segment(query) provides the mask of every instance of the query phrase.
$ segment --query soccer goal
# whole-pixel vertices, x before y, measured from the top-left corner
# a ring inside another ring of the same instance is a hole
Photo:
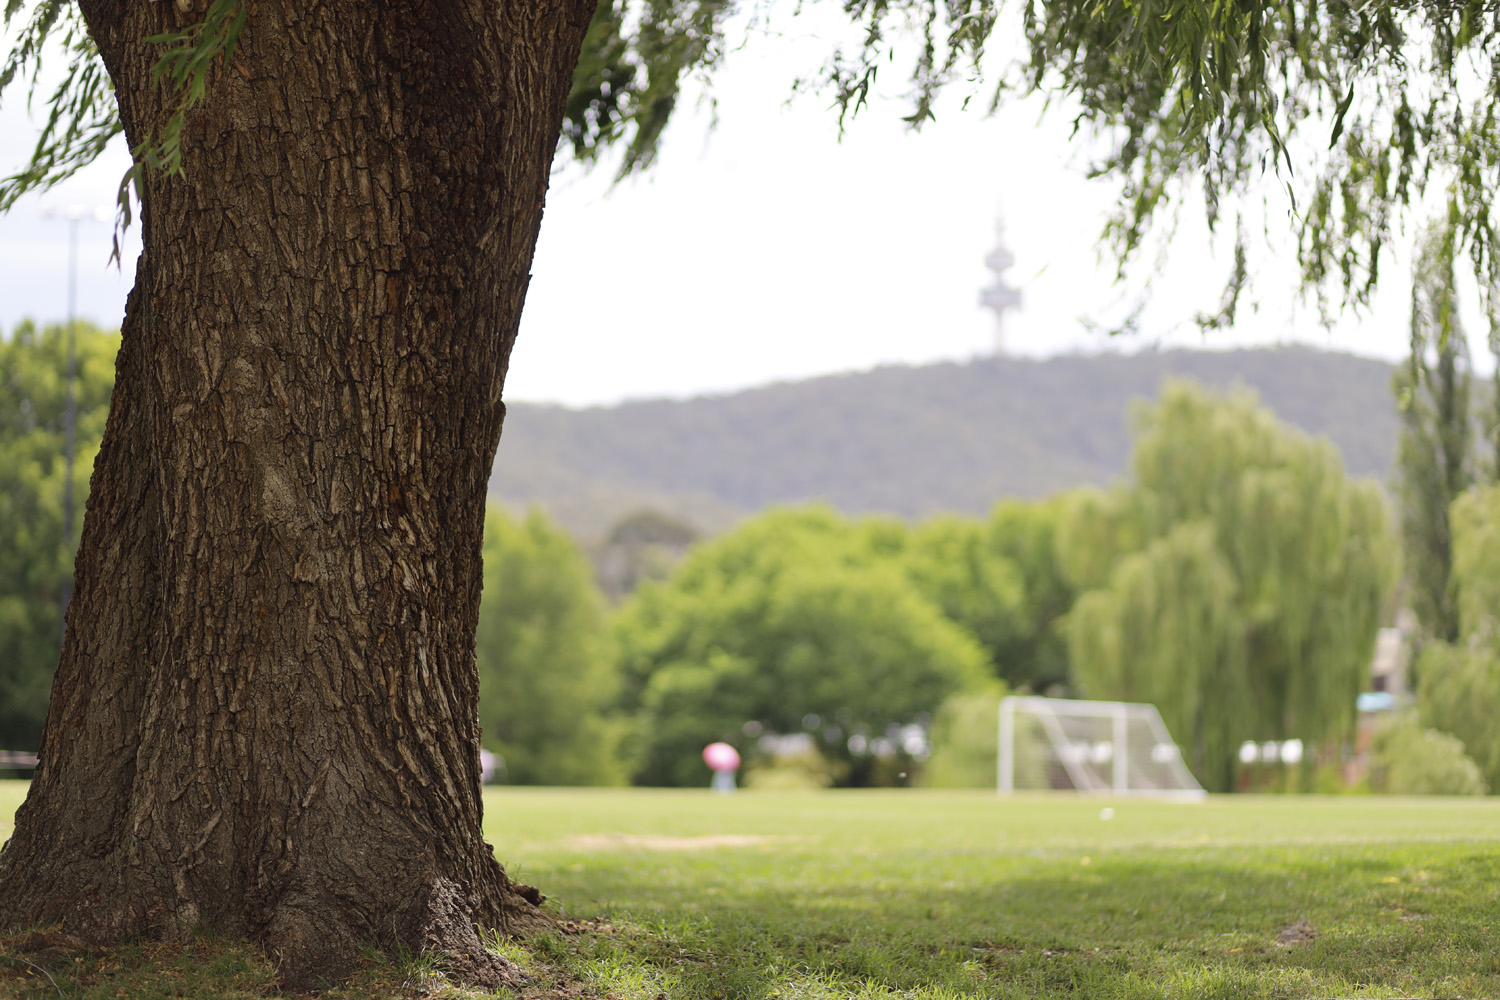
[[[1206,794],[1181,759],[1181,754],[1154,705],[1028,697],[1007,697],[1000,703],[998,781],[1000,793],[1030,790],[1070,790],[1090,794],[1201,798]]]

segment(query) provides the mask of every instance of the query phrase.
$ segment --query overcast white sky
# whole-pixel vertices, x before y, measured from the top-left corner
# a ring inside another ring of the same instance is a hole
[[[506,395],[511,399],[591,405],[652,396],[680,397],[884,364],[966,359],[992,350],[995,324],[976,299],[990,277],[984,266],[1001,212],[1016,262],[1008,277],[1023,289],[1024,305],[1006,324],[1007,349],[1029,357],[1083,350],[1301,342],[1394,359],[1405,352],[1407,300],[1403,266],[1386,267],[1393,280],[1372,315],[1347,320],[1331,335],[1322,330],[1312,307],[1293,308],[1294,267],[1287,260],[1258,276],[1261,308],[1231,333],[1201,337],[1190,317],[1216,302],[1229,264],[1226,252],[1212,257],[1191,205],[1163,270],[1140,276],[1152,295],[1139,338],[1109,340],[1087,326],[1118,321],[1131,301],[1095,250],[1111,190],[1082,176],[1085,162],[1062,114],[1038,124],[1039,105],[1017,105],[992,118],[950,107],[918,135],[904,129],[899,81],[838,140],[834,116],[817,96],[784,105],[793,77],[814,67],[828,44],[783,21],[793,37],[756,38],[731,56],[716,80],[719,126],[710,132],[707,112],[685,114],[672,126],[656,169],[612,189],[608,173],[563,169],[554,180]],[[109,208],[127,160],[121,147],[81,176],[0,216],[0,329],[8,331],[24,316],[57,321],[66,313],[67,224],[44,212],[74,204]],[[102,325],[118,325],[138,252],[138,229],[127,235],[124,269],[108,268],[111,224],[85,222],[81,228],[79,312]],[[0,169],[11,172],[35,140],[18,91],[0,105]]]

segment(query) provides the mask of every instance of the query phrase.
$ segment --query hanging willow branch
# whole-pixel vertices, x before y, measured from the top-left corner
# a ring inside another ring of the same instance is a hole
[[[0,212],[10,208],[19,197],[31,191],[45,191],[91,163],[122,130],[117,111],[113,87],[76,7],[61,0],[43,0],[35,5],[0,73],[0,95],[20,77],[29,77],[28,103],[33,102],[50,41],[59,44],[67,63],[66,74],[47,100],[48,116],[28,164],[0,182]],[[187,115],[206,98],[210,70],[219,58],[230,59],[249,14],[242,0],[212,0],[202,21],[182,29],[145,38],[143,42],[165,48],[151,72],[173,98],[166,124],[159,134],[145,138],[132,149],[132,165],[121,180],[117,196],[117,223],[113,260],[120,259],[119,235],[132,221],[131,193],[139,198],[141,181],[147,171],[183,172],[182,132]],[[6,27],[22,12],[27,0],[8,0],[4,13]]]
[[[834,44],[809,84],[832,100],[840,124],[867,107],[891,73],[913,128],[932,120],[939,95],[957,85],[971,95],[981,79],[993,88],[992,107],[1017,93],[1044,92],[1077,108],[1075,126],[1106,139],[1110,150],[1091,166],[1093,175],[1120,180],[1123,191],[1103,236],[1122,276],[1153,265],[1140,251],[1167,207],[1201,192],[1209,225],[1235,218],[1235,260],[1220,304],[1199,316],[1205,327],[1231,324],[1260,260],[1243,224],[1243,203],[1268,182],[1290,191],[1304,290],[1315,292],[1327,320],[1339,306],[1368,306],[1390,252],[1441,198],[1452,223],[1457,251],[1473,268],[1499,346],[1500,235],[1488,206],[1500,178],[1500,4],[1485,0],[917,0],[839,0],[851,37]],[[690,77],[706,85],[726,55],[729,24],[762,16],[770,0],[601,0],[576,71],[560,142],[580,161],[593,162],[617,148],[621,175],[649,167]],[[69,69],[48,100],[49,119],[29,164],[0,184],[0,210],[25,192],[54,185],[93,159],[119,129],[106,76],[73,7],[62,0],[5,0],[6,25],[29,12],[0,78],[0,89],[29,74],[33,92],[48,39],[58,42]],[[190,108],[206,96],[207,73],[219,56],[230,54],[246,17],[242,0],[212,0],[201,24],[147,40],[166,47],[157,74],[178,99],[162,133],[136,148],[132,182],[146,169],[182,169],[181,125]],[[1019,66],[998,65],[985,52],[999,30],[1026,41],[1026,55]],[[788,3],[793,17],[818,0]]]
[[[113,89],[91,38],[87,34],[75,7],[60,0],[42,0],[33,7],[0,71],[0,95],[20,79],[27,78],[26,94],[29,107],[36,100],[44,54],[50,40],[60,51],[57,56],[67,60],[65,75],[46,99],[48,114],[29,161],[15,173],[0,181],[0,211],[8,210],[23,195],[32,190],[44,190],[64,180],[92,162],[122,129],[114,103]],[[6,28],[24,12],[25,0],[8,0],[3,14]]]

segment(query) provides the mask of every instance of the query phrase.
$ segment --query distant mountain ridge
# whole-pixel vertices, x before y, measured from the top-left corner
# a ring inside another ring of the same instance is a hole
[[[981,514],[1003,497],[1035,498],[1086,484],[1105,485],[1126,473],[1130,450],[1128,406],[1133,399],[1154,398],[1164,378],[1186,376],[1219,388],[1242,382],[1285,421],[1333,441],[1352,475],[1388,478],[1399,430],[1388,362],[1298,346],[1260,350],[1151,352],[1068,356],[1039,360],[998,357],[923,366],[892,366],[680,401],[657,400],[578,410],[558,406],[511,403],[490,486],[491,495],[514,506],[539,505],[580,536],[597,537],[624,514],[645,506],[676,514],[711,532],[768,505],[822,500],[850,513],[883,512],[915,518],[944,510]]]

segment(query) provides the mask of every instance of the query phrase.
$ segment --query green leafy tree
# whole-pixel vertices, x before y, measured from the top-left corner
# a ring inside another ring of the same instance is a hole
[[[1070,683],[1070,673],[1064,619],[1076,596],[1064,573],[1058,551],[1058,531],[1069,499],[1065,496],[1039,502],[1004,501],[995,507],[985,527],[989,551],[1010,564],[1019,573],[1022,601],[1020,612],[1005,617],[1016,626],[987,639],[1000,678],[1009,686],[1045,694]]]
[[[1177,739],[1190,741],[1190,760],[1204,785],[1220,791],[1232,787],[1235,750],[1241,740],[1298,738],[1314,743],[1347,735],[1353,724],[1354,702],[1366,675],[1383,602],[1395,571],[1396,554],[1381,493],[1373,484],[1347,481],[1332,447],[1280,423],[1246,391],[1220,397],[1179,381],[1167,384],[1158,403],[1137,411],[1133,482],[1127,490],[1081,497],[1071,506],[1064,547],[1081,586],[1091,586],[1070,614],[1070,654],[1079,687],[1088,697],[1149,700],[1158,706]],[[1114,554],[1107,577],[1101,577],[1101,552]]]
[[[1140,549],[1146,541],[1141,518],[1136,508],[1138,497],[1136,492],[1122,485],[1108,490],[1085,486],[1062,497],[1063,510],[1056,537],[1057,560],[1069,585],[1079,592],[1106,586],[1116,563],[1124,554]]]
[[[1455,291],[1453,230],[1441,227],[1427,240],[1414,273],[1409,363],[1395,374],[1393,385],[1400,407],[1402,426],[1397,458],[1400,525],[1410,586],[1407,597],[1426,635],[1450,643],[1459,636],[1459,623],[1451,586],[1453,552],[1449,508],[1472,482],[1473,416],[1470,409],[1471,375],[1465,334],[1459,323]]]
[[[620,725],[607,714],[618,691],[602,596],[593,580],[592,567],[572,539],[537,510],[517,519],[492,506],[486,520],[484,555],[484,593],[480,606],[476,645],[480,681],[479,714],[485,745],[504,759],[504,779],[513,784],[598,785],[622,783],[624,775],[617,754]]]
[[[73,556],[81,531],[82,518],[75,515],[72,538],[63,539],[63,502],[67,337],[63,326],[37,327],[28,320],[0,341],[0,696],[0,748],[29,749],[38,746],[61,636],[63,585],[72,575]],[[77,423],[72,495],[80,512],[88,490],[89,475],[104,427],[119,338],[83,322],[75,325]]]
[[[933,516],[909,528],[890,519],[866,518],[856,528],[869,552],[896,560],[919,591],[949,619],[967,630],[987,651],[992,673],[1006,685],[1041,690],[1067,681],[1066,644],[1056,625],[1072,601],[1072,591],[1063,579],[1055,554],[1054,534],[1062,507],[1057,500],[1039,503],[1007,502],[997,506],[988,521],[956,515]]]
[[[994,548],[988,525],[974,518],[945,514],[925,520],[912,529],[906,543],[905,568],[915,587],[949,619],[967,630],[990,654],[992,672],[1008,681],[1017,676],[1030,677],[1032,664],[1020,658],[1028,651],[1015,649],[1036,629],[1028,619],[1025,583],[1018,566]]]
[[[906,570],[918,588],[952,620],[970,632],[988,652],[993,674],[1007,686],[1042,691],[1069,682],[1066,640],[1058,623],[1073,601],[1073,591],[1064,578],[1056,554],[1056,531],[1066,499],[1040,502],[1009,501],[998,504],[987,521],[952,515],[932,517],[916,525],[905,538],[891,540],[886,549],[903,548]]]
[[[745,729],[784,734],[810,732],[825,756],[840,765],[845,785],[874,781],[882,754],[876,741],[891,739],[892,728],[916,723],[953,693],[980,682],[986,673],[984,652],[973,638],[920,594],[897,561],[870,550],[863,532],[824,508],[774,511],[747,521],[736,530],[696,549],[668,581],[645,585],[623,608],[616,625],[626,681],[624,705],[639,716],[634,746],[635,780],[650,784],[698,785],[706,778],[698,753],[707,742],[722,740],[753,750]]]
[[[1457,609],[1462,633],[1476,641],[1500,648],[1500,485],[1490,484],[1471,489],[1455,501],[1451,514],[1455,540],[1454,571],[1454,587]]]
[[[1500,486],[1488,485],[1471,489],[1455,501],[1451,513],[1454,540],[1453,593],[1458,622],[1458,642],[1429,642],[1423,646],[1417,662],[1419,714],[1423,725],[1457,737],[1492,789],[1500,789],[1500,732],[1494,722],[1500,710]]]
[[[106,0],[6,0],[3,17],[15,40],[0,85],[37,77],[45,58],[59,58],[47,121],[30,161],[0,183],[0,209],[75,172],[123,131],[136,159],[128,178],[143,219],[138,284],[126,313],[114,405],[102,441],[49,719],[84,720],[78,730],[47,726],[39,772],[0,863],[0,928],[66,919],[71,933],[96,943],[209,929],[257,937],[294,987],[339,974],[373,932],[382,944],[443,952],[456,974],[497,986],[508,970],[480,946],[475,926],[517,927],[533,917],[531,898],[508,881],[481,836],[474,652],[486,483],[503,419],[502,392],[557,145],[588,159],[617,144],[626,170],[648,163],[687,78],[713,71],[728,48],[729,0],[403,4],[218,0],[122,4]],[[1482,289],[1499,285],[1490,202],[1499,168],[1496,76],[1463,71],[1500,47],[1482,3],[1085,4],[1047,0],[1013,7],[1030,58],[1002,81],[1050,92],[1116,140],[1097,173],[1124,180],[1113,247],[1128,260],[1162,206],[1201,189],[1213,221],[1276,163],[1303,157],[1299,249],[1306,280],[1361,302],[1378,281],[1381,251],[1427,190],[1443,192]],[[834,47],[822,78],[844,114],[858,110],[893,63],[908,77],[912,123],[930,119],[939,90],[981,77],[1002,11],[987,0],[845,3],[855,40]],[[1241,239],[1219,319],[1230,316],[1254,262]],[[233,735],[214,728],[249,715],[270,722]]]

